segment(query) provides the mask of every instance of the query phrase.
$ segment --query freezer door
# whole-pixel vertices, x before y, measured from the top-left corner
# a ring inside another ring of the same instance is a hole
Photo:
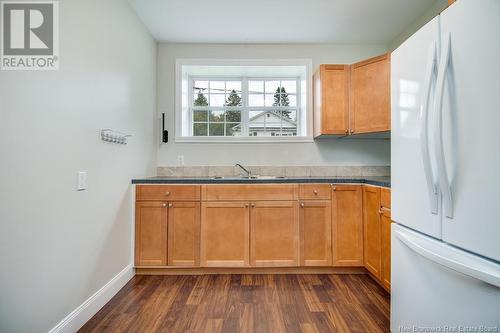
[[[498,332],[500,328],[500,265],[477,257],[431,238],[415,232],[393,223],[392,228],[392,236],[391,319],[391,332],[420,332],[422,328],[431,327],[437,332],[444,332],[444,326],[453,327],[460,326],[477,328],[476,332]],[[482,328],[495,326],[496,330],[479,330]]]
[[[500,242],[498,238],[500,233],[500,74],[500,0],[459,0],[441,14],[441,53],[436,92],[436,113],[442,112],[441,124],[436,122],[436,138],[442,137],[442,146],[437,139],[436,158],[442,160],[442,166],[439,171],[440,187],[443,194],[443,204],[442,239],[446,242],[500,262]],[[442,94],[440,88],[443,84]]]
[[[439,44],[438,38],[439,18],[437,16],[412,36],[391,54],[391,107],[392,111],[391,140],[391,174],[392,216],[393,220],[409,227],[437,238],[441,237],[440,213],[439,208],[435,162],[432,158],[431,149],[434,145],[432,135],[433,113],[433,98],[435,90]]]

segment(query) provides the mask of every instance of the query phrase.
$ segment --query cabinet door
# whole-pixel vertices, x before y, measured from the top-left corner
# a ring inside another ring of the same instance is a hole
[[[168,207],[168,266],[199,266],[200,223],[200,203],[196,202],[171,202]]]
[[[252,203],[251,206],[251,265],[256,266],[266,266],[270,267],[279,266],[298,266],[299,242],[298,201],[261,201]]]
[[[249,265],[249,204],[246,202],[220,202],[203,202],[201,210],[201,266],[208,267],[240,267]]]
[[[383,208],[381,216],[381,224],[382,230],[381,234],[382,252],[382,263],[381,282],[389,292],[390,289],[391,273],[391,221],[390,210]]]
[[[363,191],[363,196],[364,228],[364,257],[365,267],[376,277],[380,280],[381,274],[381,235],[380,216],[379,212],[380,208],[380,187],[364,186]]]
[[[381,206],[390,210],[391,208],[391,190],[388,188],[381,188]]]
[[[363,211],[362,186],[353,186],[343,185],[333,187],[332,196],[332,213],[333,217],[332,221],[333,229],[333,266],[363,266]]]
[[[167,264],[167,212],[166,203],[160,202],[138,202],[136,205],[135,243],[135,266],[162,266]]]
[[[351,133],[365,133],[385,131],[390,130],[390,66],[389,53],[351,65],[351,102],[350,125]]]
[[[349,65],[321,65],[314,78],[314,137],[331,134],[346,135],[348,130],[349,98]]]
[[[300,203],[299,216],[300,214],[300,266],[327,266],[331,265],[331,222],[331,200],[316,200],[314,201],[304,201]]]

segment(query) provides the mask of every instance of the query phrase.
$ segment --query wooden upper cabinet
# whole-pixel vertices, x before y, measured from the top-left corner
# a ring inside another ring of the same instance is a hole
[[[382,230],[381,233],[382,255],[382,261],[381,282],[386,289],[390,292],[391,280],[391,219],[390,210],[383,208],[381,214],[381,226]]]
[[[385,54],[351,65],[351,93],[350,128],[351,134],[357,134],[386,131],[390,130],[390,54]]]
[[[348,133],[349,123],[349,65],[321,65],[314,76],[314,138],[323,135],[345,135]]]
[[[216,201],[214,202],[203,202],[201,210],[201,243],[200,248],[201,266],[206,267],[241,267],[249,265],[249,202],[242,202]]]
[[[199,266],[200,223],[200,202],[173,202],[168,204],[168,266],[190,266],[192,267]]]
[[[264,267],[287,266],[298,266],[299,252],[299,238],[298,201],[259,201],[257,202],[252,202],[250,214],[251,218],[250,237],[250,251],[251,265]]]
[[[138,202],[136,206],[135,246],[135,266],[162,266],[167,264],[167,212],[166,203],[160,202]]]
[[[332,189],[332,213],[333,217],[332,221],[333,245],[333,266],[363,266],[363,219],[362,214],[363,210],[362,191],[362,186],[356,185],[335,185]]]
[[[350,65],[321,65],[314,76],[314,137],[325,135],[338,135],[342,136],[356,134],[383,132],[390,130],[390,54],[384,54]]]
[[[380,204],[380,188],[369,186],[363,186],[363,212],[364,216],[363,220],[364,224],[364,258],[365,266],[374,276],[380,280],[381,276],[382,261],[381,252],[381,239]]]
[[[300,220],[300,266],[330,266],[332,253],[331,248],[332,244],[331,239],[331,200],[309,200],[300,202],[299,214]]]

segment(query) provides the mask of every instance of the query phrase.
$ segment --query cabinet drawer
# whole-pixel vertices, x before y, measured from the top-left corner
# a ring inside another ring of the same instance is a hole
[[[302,199],[331,199],[331,186],[328,184],[300,184],[299,187],[299,198]]]
[[[227,201],[242,200],[251,200],[255,201],[260,200],[297,200],[298,196],[298,185],[278,184],[261,184],[257,185],[253,184],[240,184],[236,185],[206,185],[202,186],[202,200],[207,201],[223,200]]]
[[[157,200],[180,201],[195,201],[200,200],[200,185],[137,185],[136,190],[136,200]]]
[[[381,206],[390,209],[391,207],[391,194],[390,189],[385,188],[381,188]]]

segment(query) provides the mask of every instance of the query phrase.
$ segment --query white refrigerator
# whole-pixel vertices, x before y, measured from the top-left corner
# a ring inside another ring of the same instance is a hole
[[[391,183],[393,224],[392,229],[391,332],[442,332],[446,331],[469,332],[500,332],[500,0],[458,0],[413,35],[391,54],[392,127],[391,138]]]

